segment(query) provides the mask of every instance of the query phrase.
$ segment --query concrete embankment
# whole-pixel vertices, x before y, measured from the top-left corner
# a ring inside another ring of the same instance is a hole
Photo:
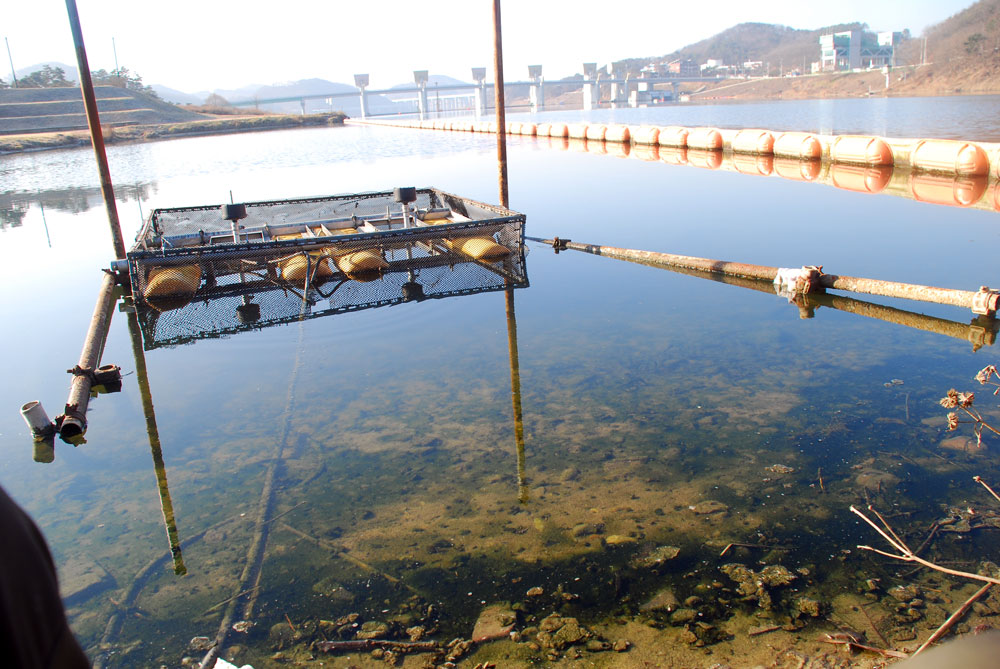
[[[335,125],[342,125],[346,116],[339,112],[321,114],[301,115],[269,115],[245,117],[227,117],[179,123],[161,123],[140,125],[110,126],[104,129],[104,139],[108,144],[152,141],[195,136],[225,134]],[[68,132],[55,132],[0,136],[0,155],[45,150],[64,149],[91,146],[89,131]]]
[[[838,164],[880,167],[892,166],[934,173],[975,177],[1000,176],[1000,144],[956,140],[889,138],[855,135],[826,135],[817,133],[772,131],[764,129],[727,129],[702,127],[660,126],[511,122],[506,124],[506,132],[510,135],[563,138],[622,144],[632,146],[652,146],[726,152],[734,154],[827,161]],[[496,122],[451,120],[419,121],[392,121],[351,119],[349,123],[455,131],[496,133]]]

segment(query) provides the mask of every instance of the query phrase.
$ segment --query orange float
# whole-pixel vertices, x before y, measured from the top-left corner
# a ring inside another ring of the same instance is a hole
[[[890,181],[894,169],[892,165],[857,165],[838,163],[833,163],[830,167],[831,182],[835,187],[857,192],[878,193],[882,191]]]
[[[622,125],[612,125],[607,126],[604,139],[609,142],[625,143],[626,144],[630,143],[631,139],[631,134],[628,126]]]
[[[982,176],[989,173],[989,160],[984,150],[976,144],[953,140],[945,140],[930,139],[917,141],[910,152],[910,164],[912,168],[920,170],[935,171],[974,176]]]
[[[537,126],[532,123],[522,123],[520,129],[520,134],[524,136],[535,136],[537,132]]]
[[[723,148],[723,139],[721,133],[716,128],[699,127],[688,130],[687,139],[687,147],[693,149],[720,150]]]
[[[552,124],[546,123],[537,124],[536,129],[536,133],[538,137],[549,136]]]
[[[672,147],[686,147],[689,134],[689,129],[678,126],[668,126],[659,128],[658,139],[658,143],[661,147],[665,146]]]
[[[830,145],[830,160],[837,163],[848,163],[879,166],[892,165],[894,161],[893,153],[890,147],[883,139],[876,137],[844,135],[835,138]]]
[[[744,129],[737,132],[733,137],[731,141],[731,148],[734,153],[759,154],[770,154],[773,152],[774,140],[773,134],[769,131],[756,129]]]
[[[574,124],[569,124],[567,127],[567,136],[571,139],[586,139],[588,126],[587,124],[578,123]]]
[[[550,125],[548,136],[559,138],[568,138],[569,132],[567,124],[559,123],[555,123]]]
[[[797,132],[786,132],[779,135],[774,141],[773,150],[775,155],[809,160],[821,158],[823,153],[823,146],[819,139],[811,133]]]
[[[607,126],[600,124],[587,126],[585,137],[588,141],[604,141],[606,137]]]
[[[657,145],[659,141],[660,128],[653,126],[641,126],[631,130],[631,138],[633,143],[637,145]]]

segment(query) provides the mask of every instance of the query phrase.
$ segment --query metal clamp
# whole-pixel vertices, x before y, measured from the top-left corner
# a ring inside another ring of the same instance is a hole
[[[971,309],[974,314],[988,316],[994,316],[997,310],[998,304],[1000,301],[1000,292],[991,290],[986,286],[981,286],[978,292],[973,296]]]

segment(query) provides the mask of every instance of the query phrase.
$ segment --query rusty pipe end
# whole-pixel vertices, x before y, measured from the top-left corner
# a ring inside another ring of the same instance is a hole
[[[76,445],[83,442],[83,438],[87,429],[87,423],[85,419],[73,416],[64,415],[59,423],[58,431],[60,437],[64,442]]]

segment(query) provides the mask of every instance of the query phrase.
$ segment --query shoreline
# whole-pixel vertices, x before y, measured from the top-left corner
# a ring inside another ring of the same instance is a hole
[[[230,118],[217,118],[190,122],[104,127],[104,142],[109,145],[138,142],[146,142],[198,136],[231,134],[308,127],[343,126],[347,115],[341,112],[304,115],[273,115]],[[51,150],[73,149],[91,146],[90,130],[73,130],[0,136],[0,156]]]

